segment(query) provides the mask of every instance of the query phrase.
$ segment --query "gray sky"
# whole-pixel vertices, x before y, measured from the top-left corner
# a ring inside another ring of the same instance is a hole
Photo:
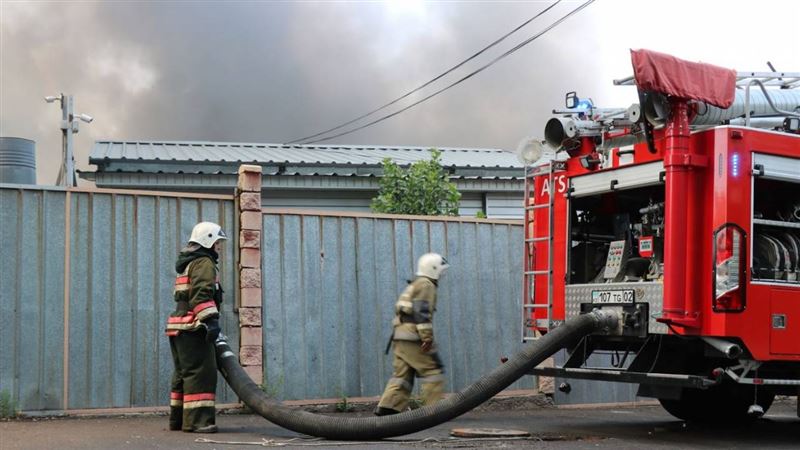
[[[61,92],[75,94],[77,110],[96,117],[76,135],[76,167],[88,170],[88,154],[95,139],[200,140],[279,143],[328,128],[396,97],[454,65],[547,6],[549,2],[435,2],[409,1],[367,2],[167,2],[123,1],[21,2],[0,0],[0,136],[25,137],[37,141],[38,183],[54,184],[60,159],[60,110],[41,98]],[[600,0],[515,54],[468,81],[398,117],[331,142],[349,144],[491,147],[512,150],[525,135],[540,135],[551,109],[562,105],[565,91],[576,90],[600,106],[626,106],[636,99],[632,88],[613,87],[611,80],[631,74],[628,48],[646,48],[742,70],[766,70],[767,59],[783,71],[800,71],[800,2],[788,0],[760,1]],[[556,8],[506,41],[484,58],[448,78],[452,81],[531,35],[583,2],[563,1]]]

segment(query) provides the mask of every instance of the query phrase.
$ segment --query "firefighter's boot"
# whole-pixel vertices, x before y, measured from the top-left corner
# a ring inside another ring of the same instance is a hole
[[[184,430],[188,432],[199,433],[206,433],[210,434],[219,432],[218,431],[218,427],[216,425],[212,424],[213,425],[209,425],[202,427],[190,430]]]
[[[379,416],[398,414],[400,411],[395,410],[390,408],[381,407],[377,407],[374,412],[374,415]]]
[[[170,401],[169,428],[170,431],[178,431],[182,429],[182,422],[183,410],[182,405],[178,406],[173,405],[176,400],[171,399]]]

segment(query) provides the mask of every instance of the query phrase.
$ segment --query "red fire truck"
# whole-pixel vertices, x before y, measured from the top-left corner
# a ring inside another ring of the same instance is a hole
[[[565,362],[555,367],[534,369],[537,374],[561,377],[639,383],[639,396],[657,398],[668,412],[684,420],[707,421],[743,420],[766,412],[776,395],[796,396],[800,387],[800,91],[800,73],[742,72],[681,60],[654,51],[632,51],[634,76],[614,83],[637,90],[640,102],[627,108],[603,109],[571,92],[566,97],[566,109],[556,111],[545,127],[545,141],[530,140],[521,144],[520,153],[527,162],[541,158],[526,167],[523,340],[535,340],[566,320],[593,309],[615,308],[624,317],[619,336],[592,335],[570,345]],[[608,355],[610,367],[589,367],[586,360],[593,354]],[[548,147],[552,157],[539,158]]]

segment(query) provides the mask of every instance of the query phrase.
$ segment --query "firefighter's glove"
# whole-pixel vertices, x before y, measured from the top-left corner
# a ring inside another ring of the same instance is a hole
[[[219,323],[219,319],[217,317],[213,317],[204,322],[206,326],[207,330],[206,339],[207,342],[211,343],[215,342],[221,331]]]
[[[422,341],[421,345],[421,349],[425,352],[427,353],[428,352],[433,348],[433,341],[431,340],[427,340],[429,341]]]

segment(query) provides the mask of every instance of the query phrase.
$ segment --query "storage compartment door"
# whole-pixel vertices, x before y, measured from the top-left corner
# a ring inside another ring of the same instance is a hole
[[[770,337],[770,353],[774,354],[795,355],[800,354],[800,290],[778,289],[774,289],[771,294]]]
[[[661,181],[661,174],[664,170],[663,161],[654,162],[621,168],[612,170],[607,170],[575,177],[571,178],[572,196],[579,197],[599,194],[612,191],[659,184]]]
[[[767,179],[772,179],[800,183],[800,158],[791,158],[773,155],[755,153],[753,156],[753,172]]]

